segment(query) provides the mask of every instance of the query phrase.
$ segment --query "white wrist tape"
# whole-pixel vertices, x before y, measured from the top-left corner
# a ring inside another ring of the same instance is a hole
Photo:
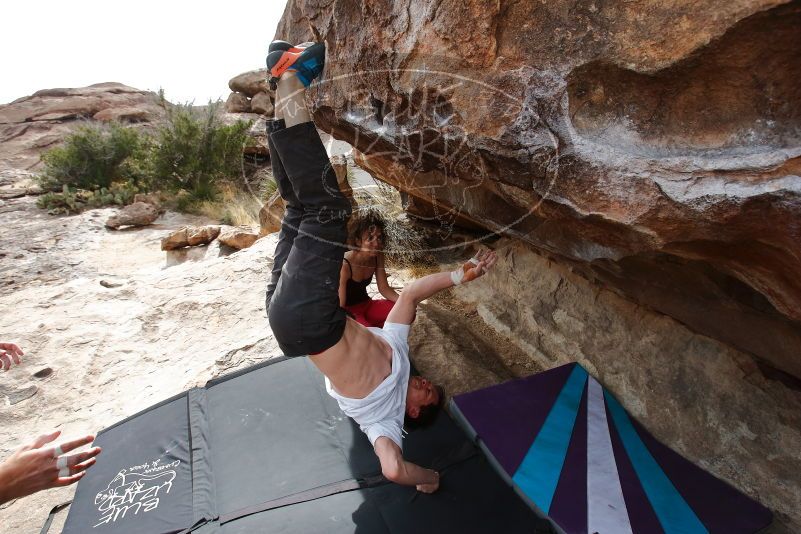
[[[464,279],[465,274],[467,269],[472,267],[468,264],[477,265],[480,261],[475,258],[471,258],[468,262],[458,268],[450,273],[450,277],[452,282],[456,285],[460,285]]]

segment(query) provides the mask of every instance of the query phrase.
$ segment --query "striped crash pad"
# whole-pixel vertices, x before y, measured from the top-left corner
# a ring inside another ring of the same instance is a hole
[[[531,376],[455,397],[451,402],[451,413],[481,447],[500,473],[535,510],[548,518],[558,531],[572,534],[705,533],[754,533],[770,524],[773,516],[769,510],[692,463],[658,441],[630,416],[616,399],[579,365],[573,363]]]

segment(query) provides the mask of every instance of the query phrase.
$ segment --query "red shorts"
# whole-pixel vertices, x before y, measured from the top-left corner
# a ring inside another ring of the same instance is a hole
[[[392,301],[384,300],[374,300],[370,299],[354,305],[345,306],[346,310],[353,314],[355,320],[364,326],[369,327],[374,327],[383,328],[386,319],[394,304]]]

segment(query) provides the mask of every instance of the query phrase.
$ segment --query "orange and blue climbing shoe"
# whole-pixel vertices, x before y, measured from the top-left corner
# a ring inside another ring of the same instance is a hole
[[[270,72],[270,86],[274,87],[281,75],[288,70],[294,70],[304,86],[308,87],[314,79],[320,75],[323,69],[325,60],[325,43],[313,43],[294,46],[284,41],[274,41],[270,46],[266,61],[267,68]]]

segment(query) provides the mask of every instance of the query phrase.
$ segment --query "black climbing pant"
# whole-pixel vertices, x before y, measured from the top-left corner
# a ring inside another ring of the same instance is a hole
[[[285,129],[280,121],[273,121],[268,136],[274,176],[280,193],[287,205],[274,258],[274,264],[267,290],[266,303],[269,322],[280,348],[288,356],[314,354],[328,349],[341,339],[346,323],[346,312],[339,305],[338,289],[340,272],[346,247],[347,223],[352,210],[350,202],[340,191],[335,174],[314,124],[308,121]]]

